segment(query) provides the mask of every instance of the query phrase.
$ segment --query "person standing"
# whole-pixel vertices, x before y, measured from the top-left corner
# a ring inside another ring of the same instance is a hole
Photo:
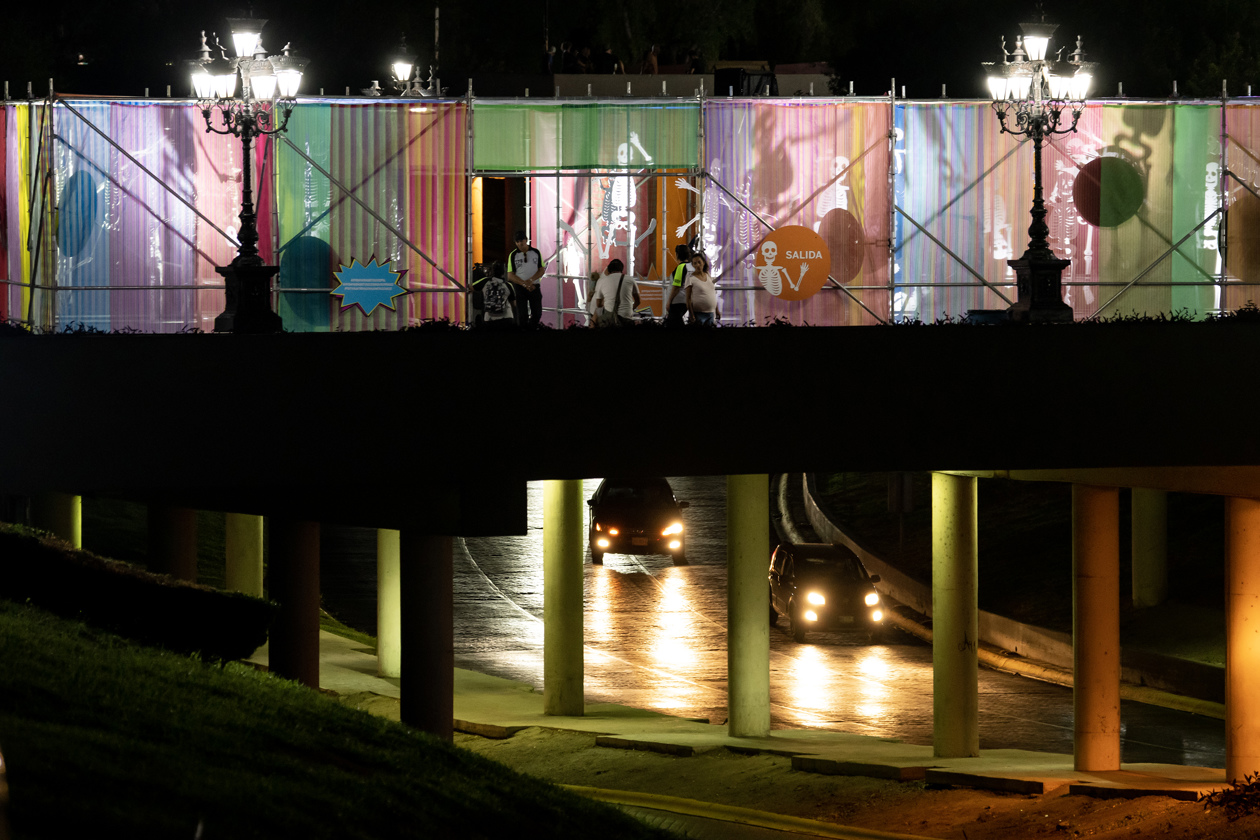
[[[599,310],[595,304],[595,291],[599,281],[602,276],[600,271],[596,270],[591,272],[588,281],[586,291],[586,308],[588,315],[587,326],[593,327],[598,325]]]
[[[625,74],[625,69],[624,65],[621,61],[613,52],[611,44],[608,44],[600,55],[595,58],[595,72],[602,74]]]
[[[596,286],[594,295],[597,324],[601,326],[622,326],[634,324],[634,311],[641,302],[636,282],[624,273],[624,265],[620,259],[614,259],[609,264]]]
[[[686,283],[686,300],[692,323],[707,327],[714,327],[717,302],[715,281],[708,273],[708,262],[702,253],[696,253],[691,261],[694,270]]]
[[[640,73],[648,75],[657,75],[659,71],[659,64],[658,60],[659,48],[657,45],[652,45],[645,54],[640,67]]]
[[[515,248],[509,256],[507,266],[507,280],[518,286],[516,311],[518,323],[523,327],[537,328],[539,324],[542,311],[542,290],[539,282],[544,270],[545,264],[538,249],[531,247],[525,230],[517,230],[515,236]]]
[[[675,246],[675,255],[679,262],[673,272],[671,284],[668,288],[666,295],[666,327],[680,327],[684,325],[684,317],[687,312],[687,303],[685,290],[687,277],[694,271],[691,262],[691,249],[686,243]]]
[[[490,277],[481,284],[483,307],[482,324],[485,329],[490,330],[517,329],[517,325],[513,306],[515,298],[514,286],[504,278],[504,263],[495,262],[490,270]]]

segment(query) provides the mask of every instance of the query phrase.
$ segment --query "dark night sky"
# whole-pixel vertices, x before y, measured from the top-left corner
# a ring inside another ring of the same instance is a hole
[[[998,59],[1001,35],[1012,45],[1019,21],[1036,19],[1034,2],[996,3],[991,0],[900,0],[895,4],[847,4],[826,0],[615,0],[463,0],[442,10],[442,76],[459,92],[467,75],[485,72],[540,72],[544,30],[555,44],[564,39],[595,45],[609,40],[628,64],[653,42],[667,55],[681,55],[694,43],[711,59],[766,59],[778,62],[829,60],[842,81],[855,80],[858,94],[883,94],[894,76],[912,97],[937,97],[944,82],[951,97],[984,97],[981,61]],[[60,91],[117,95],[161,94],[170,83],[175,95],[187,95],[189,84],[183,62],[195,56],[199,29],[226,31],[223,17],[242,8],[234,1],[197,5],[169,0],[120,0],[109,6],[93,0],[67,0],[48,12],[27,7],[9,14],[0,37],[0,74],[17,94],[31,81],[40,95],[53,75]],[[1163,96],[1178,79],[1182,91],[1219,92],[1221,75],[1231,75],[1231,90],[1239,93],[1247,82],[1259,84],[1260,5],[1251,0],[1202,0],[1190,9],[1171,0],[1061,0],[1047,5],[1049,19],[1062,22],[1055,45],[1074,46],[1076,34],[1082,34],[1088,58],[1102,63],[1094,91],[1111,96],[1121,80],[1128,95]],[[312,61],[303,91],[338,93],[387,78],[388,56],[405,30],[412,45],[428,52],[433,40],[433,1],[372,0],[335,4],[322,2],[257,5],[256,16],[269,18],[263,41],[275,52],[287,41]],[[88,56],[87,66],[74,62],[80,51]]]

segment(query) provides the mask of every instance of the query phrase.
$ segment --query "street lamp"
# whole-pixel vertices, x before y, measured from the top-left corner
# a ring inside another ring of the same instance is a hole
[[[287,44],[281,55],[267,56],[261,44],[261,30],[267,21],[253,18],[229,18],[236,58],[231,60],[216,39],[213,51],[207,44],[203,30],[200,58],[190,62],[193,85],[208,131],[240,138],[243,152],[243,182],[238,254],[229,265],[215,268],[225,278],[226,308],[215,320],[214,332],[270,333],[282,330],[281,318],[270,306],[270,281],[280,268],[263,264],[257,248],[258,235],[252,195],[251,148],[254,137],[282,133],[287,127],[307,60],[291,56]],[[235,96],[238,76],[241,84],[241,96]],[[221,126],[216,126],[213,114],[219,112]]]
[[[437,84],[434,79],[434,67],[429,65],[429,78],[427,86],[423,83],[423,68],[417,59],[415,51],[408,46],[404,35],[390,62],[393,86],[403,97],[426,96],[437,96]]]
[[[1076,49],[1066,61],[1060,59],[1064,48],[1053,58],[1049,58],[1049,43],[1057,25],[1046,23],[1043,14],[1041,22],[1021,24],[1022,35],[1018,37],[1014,54],[1007,53],[1005,37],[1002,41],[1003,63],[985,62],[992,103],[1003,133],[1028,136],[1032,141],[1034,150],[1034,197],[1031,211],[1030,242],[1024,255],[1007,263],[1016,271],[1018,299],[1007,311],[1008,320],[1024,322],[1069,322],[1073,320],[1072,308],[1062,301],[1061,274],[1071,261],[1057,258],[1048,243],[1049,229],[1045,221],[1046,212],[1043,200],[1041,150],[1046,136],[1076,132],[1093,74],[1093,64],[1084,60],[1079,36]]]

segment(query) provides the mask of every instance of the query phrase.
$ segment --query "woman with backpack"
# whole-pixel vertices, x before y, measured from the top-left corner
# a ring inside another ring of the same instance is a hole
[[[515,297],[513,285],[505,279],[505,265],[496,261],[491,268],[491,276],[481,284],[482,314],[483,326],[487,329],[497,330],[514,329],[517,325],[514,305]]]

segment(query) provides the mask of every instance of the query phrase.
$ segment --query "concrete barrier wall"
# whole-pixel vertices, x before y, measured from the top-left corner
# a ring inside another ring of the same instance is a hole
[[[881,579],[877,587],[883,594],[929,617],[932,613],[931,588],[889,565],[838,524],[835,517],[819,500],[813,474],[805,474],[802,483],[806,510],[812,527],[823,540],[847,546],[857,554],[871,574],[878,574]],[[1121,681],[1209,701],[1224,702],[1224,668],[1141,650],[1122,650]],[[1046,663],[1071,672],[1074,666],[1071,635],[1031,625],[985,611],[979,611],[980,641],[1035,661]]]

